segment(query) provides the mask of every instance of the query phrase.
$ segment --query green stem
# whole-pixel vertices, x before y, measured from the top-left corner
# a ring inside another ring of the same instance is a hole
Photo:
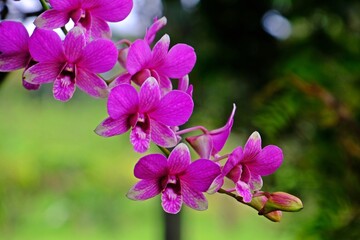
[[[157,147],[168,157],[170,155],[170,151],[167,149],[163,147],[159,146]]]

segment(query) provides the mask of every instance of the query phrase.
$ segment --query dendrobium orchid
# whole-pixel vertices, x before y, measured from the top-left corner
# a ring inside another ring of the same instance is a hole
[[[202,127],[201,129],[204,130],[204,134],[193,136],[187,137],[186,140],[193,148],[199,155],[200,157],[209,159],[212,156],[216,157],[217,154],[221,151],[225,144],[230,134],[233,123],[233,120],[236,108],[234,103],[232,112],[227,122],[223,127],[209,131]]]
[[[133,0],[60,0],[49,0],[52,9],[47,10],[37,17],[34,23],[37,27],[47,29],[53,29],[63,27],[71,18],[76,26],[80,26],[84,28],[89,36],[93,39],[100,38],[111,38],[111,32],[107,22],[119,22],[126,18],[129,14],[133,6]]]
[[[112,86],[118,85],[122,83],[130,83],[131,80],[138,85],[141,86],[148,77],[154,77],[159,83],[163,94],[165,94],[172,89],[172,84],[170,78],[179,79],[190,73],[194,66],[196,61],[196,55],[194,49],[188,45],[184,44],[175,44],[169,51],[170,41],[169,35],[165,34],[155,45],[152,51],[146,40],[139,39],[133,42],[130,46],[127,53],[126,63],[125,63],[127,72],[122,74],[113,81]]]
[[[129,84],[122,84],[112,89],[109,95],[107,106],[109,117],[102,122],[95,130],[96,133],[105,137],[109,137],[127,132],[131,127],[130,140],[136,152],[144,152],[149,148],[150,140],[162,147],[173,147],[179,142],[172,128],[183,124],[188,121],[192,113],[194,104],[192,98],[185,92],[178,90],[173,90],[164,96],[161,96],[161,91],[158,83],[155,78],[149,77],[141,87],[139,93],[136,91],[135,87]]]
[[[134,175],[141,180],[129,190],[127,197],[134,200],[145,200],[156,196],[161,193],[162,206],[165,212],[176,214],[181,210],[182,202],[193,209],[200,210],[205,210],[209,207],[204,194],[208,189],[215,177],[220,174],[220,167],[212,161],[205,159],[201,159],[191,162],[190,153],[188,147],[183,143],[179,143],[173,150],[167,158],[161,154],[152,154],[142,157],[135,166],[134,171]]]
[[[29,39],[29,35],[26,29],[21,22],[7,20],[0,22],[0,72],[8,72],[24,68],[26,69],[32,65],[32,59],[29,50],[28,43]],[[26,89],[31,90],[36,90],[41,86],[38,84],[32,84],[28,83],[23,80],[23,85]]]
[[[263,184],[262,177],[274,173],[281,165],[283,158],[282,150],[278,147],[273,145],[268,145],[262,149],[261,144],[261,138],[259,132],[255,132],[249,137],[243,150],[240,146],[234,149],[234,150],[230,155],[222,170],[222,173],[216,178],[209,191],[210,192],[217,192],[224,183],[224,177],[228,178],[235,183],[235,188],[238,193],[243,199],[244,202],[249,203],[252,199],[253,192],[260,190]]]
[[[37,29],[34,32],[29,41],[29,47],[31,55],[38,63],[26,70],[24,74],[25,81],[35,84],[41,84],[54,82],[53,91],[55,99],[62,101],[68,101],[72,97],[77,85],[83,91],[94,97],[106,97],[108,93],[106,82],[96,73],[103,73],[113,68],[117,60],[117,50],[114,44],[110,40],[100,39],[95,40],[86,45],[85,37],[82,29],[78,27],[74,27],[66,36],[63,43],[58,34],[51,30]]]

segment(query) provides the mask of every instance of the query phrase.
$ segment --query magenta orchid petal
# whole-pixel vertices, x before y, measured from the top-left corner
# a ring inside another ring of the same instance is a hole
[[[24,80],[22,80],[22,84],[25,89],[30,90],[38,90],[40,88],[40,84],[34,84],[27,82]]]
[[[151,130],[151,140],[156,144],[160,146],[168,148],[173,147],[178,143],[178,140],[173,130],[169,127],[161,123],[157,122],[153,120],[150,120]]]
[[[51,9],[44,12],[37,17],[34,22],[35,26],[39,28],[48,29],[54,29],[59,28],[65,25],[69,22],[70,18],[70,14],[69,12],[61,11],[55,9]]]
[[[29,48],[31,55],[35,61],[42,62],[64,62],[65,60],[64,52],[61,39],[59,35],[55,32],[51,30],[36,29],[30,38],[29,43]]]
[[[105,137],[110,137],[121,134],[127,132],[130,128],[129,123],[128,125],[127,116],[116,119],[112,119],[111,117],[107,118],[101,123],[100,123],[94,131],[99,135]]]
[[[244,202],[247,203],[251,202],[252,198],[252,193],[251,193],[249,185],[241,181],[239,181],[236,183],[236,187],[235,187],[240,196],[242,197]]]
[[[132,144],[136,152],[143,153],[148,150],[150,146],[150,142],[151,138],[149,131],[146,130],[138,126],[136,126],[131,130],[130,137],[130,141]]]
[[[158,70],[166,75],[171,78],[180,78],[188,74],[193,68],[195,64],[196,60],[196,56],[195,52],[193,48],[185,44],[176,44],[176,45],[172,47],[168,53],[166,60],[164,63]]]
[[[3,72],[8,72],[20,69],[25,67],[27,64],[30,58],[30,56],[28,53],[24,52],[25,53],[6,54],[1,54],[0,57],[0,71]]]
[[[182,177],[182,181],[187,183],[194,190],[201,192],[206,192],[216,177],[221,174],[220,166],[212,161],[207,159],[200,159],[191,163]]]
[[[28,43],[29,37],[28,33],[26,29],[21,22],[6,20],[0,22],[0,51],[3,55],[4,54],[23,53],[28,52]]]
[[[127,17],[132,9],[133,5],[133,1],[131,0],[102,0],[100,1],[95,1],[96,5],[91,9],[91,13],[95,16],[96,16],[110,22],[117,22],[121,21]],[[83,1],[83,4],[87,2],[90,2],[88,1]]]
[[[65,57],[66,55],[68,61],[72,63],[76,62],[80,57],[82,54],[83,49],[86,45],[86,41],[83,29],[79,27],[74,27],[66,36],[64,40],[64,49]]]
[[[165,16],[159,19],[154,19],[154,23],[148,28],[145,34],[144,40],[150,45],[155,39],[156,35],[157,32],[167,24],[167,20]]]
[[[153,197],[159,194],[162,190],[162,189],[160,185],[157,180],[158,179],[145,179],[140,181],[131,188],[128,192],[126,196],[130,199],[135,200],[145,200]]]
[[[250,162],[247,164],[251,171],[262,176],[265,176],[273,173],[279,168],[282,163],[283,159],[283,155],[282,150],[278,147],[273,145],[269,145],[262,149],[262,150],[257,156],[255,161]]]
[[[180,143],[174,148],[170,154],[168,159],[169,171],[173,174],[178,174],[184,172],[189,166],[191,162],[191,158],[189,149],[184,143]]]
[[[179,212],[180,212],[182,204],[182,196],[178,194],[171,188],[166,188],[162,193],[161,199],[162,203],[163,210],[168,213],[172,214],[176,214]]]
[[[252,161],[256,156],[258,154],[261,152],[261,137],[259,133],[255,131],[256,132],[253,132],[247,141],[244,147],[244,153],[245,157],[244,161]]]
[[[172,89],[172,84],[171,80],[166,76],[162,75],[158,77],[160,78],[160,79],[159,83],[160,81],[160,85],[161,91],[163,96],[170,92]]]
[[[212,183],[209,188],[207,192],[207,193],[212,194],[216,193],[223,185],[224,183],[224,178],[225,176],[221,174],[217,176]]]
[[[108,96],[107,84],[106,83],[103,79],[96,74],[85,70],[79,69],[78,69],[77,73],[76,84],[81,90],[94,97],[100,98],[104,98]]]
[[[123,115],[133,114],[137,112],[138,111],[139,99],[138,94],[135,88],[132,86],[128,84],[122,84],[118,86],[113,88],[110,92],[107,105],[108,109],[108,113],[110,117],[116,119]]]
[[[149,46],[144,40],[139,39],[135,41],[134,41],[129,48],[126,66],[128,72],[133,75],[135,74],[142,69],[146,67],[149,63],[151,59],[151,54],[152,56],[151,50]]]
[[[210,131],[210,133],[213,143],[212,155],[214,155],[221,151],[225,144],[230,134],[233,123],[233,120],[236,108],[235,104],[234,103],[232,112],[226,124],[226,125],[221,128]]]
[[[148,112],[153,110],[158,105],[160,101],[161,95],[160,89],[158,83],[155,78],[151,77],[149,77],[143,84],[141,87],[139,94],[139,100],[140,98],[139,107],[139,111],[142,112]]]
[[[60,10],[70,10],[75,9],[79,7],[82,1],[83,0],[60,0],[62,1],[56,0],[49,0],[50,5],[55,9]]]
[[[239,164],[243,157],[243,151],[242,147],[238,147],[233,150],[233,151],[230,155],[222,170],[222,173],[225,175],[227,175],[235,166]]]
[[[206,159],[210,159],[212,148],[213,150],[213,142],[210,136],[211,135],[204,134],[203,135],[193,136],[187,137],[186,140],[199,155],[202,158]]]
[[[263,181],[261,176],[260,175],[256,175],[252,173],[248,184],[252,192],[253,191],[257,191],[261,189],[263,185]]]
[[[64,101],[63,102],[67,101],[71,99],[75,91],[75,84],[70,77],[66,76],[59,76],[55,79],[53,87],[53,92],[54,98],[60,101]]]
[[[177,90],[173,90],[167,94],[162,98],[158,107],[155,111],[150,113],[149,116],[157,121],[169,126],[178,126],[183,124],[188,121],[192,113],[194,105],[192,98],[187,94],[181,91]]]
[[[91,26],[91,34],[94,39],[102,38],[109,39],[111,38],[112,34],[111,35],[111,30],[107,22],[104,20],[100,18],[94,17],[92,17]]]
[[[117,62],[117,50],[114,44],[109,40],[102,39],[98,39],[89,43],[83,50],[81,58],[77,64],[80,68],[88,69],[95,73],[102,73],[111,70]]]
[[[208,203],[203,193],[195,190],[185,182],[182,182],[181,186],[182,196],[184,203],[188,206],[194,209],[202,211],[202,210],[206,210],[208,207]]]
[[[112,88],[121,84],[130,84],[131,82],[131,75],[128,73],[126,72],[122,74],[115,78],[109,85],[110,88]]]
[[[26,70],[23,75],[23,79],[28,82],[34,84],[42,84],[51,82],[55,81],[55,80],[60,73],[64,66],[60,63],[37,63],[31,67]]]
[[[167,57],[170,44],[170,39],[168,35],[166,33],[155,45],[153,48],[152,53],[152,59],[151,64],[152,68],[155,68],[163,63]]]
[[[140,159],[136,164],[134,169],[134,173],[135,177],[142,179],[149,179],[160,178],[168,174],[167,161],[166,157],[161,154],[150,154],[140,158]]]
[[[235,183],[241,179],[242,179],[242,177],[243,169],[241,165],[237,165],[233,167],[226,175],[226,177],[233,181]]]

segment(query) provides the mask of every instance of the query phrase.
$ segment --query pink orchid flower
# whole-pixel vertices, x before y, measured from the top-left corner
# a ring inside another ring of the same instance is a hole
[[[111,38],[111,32],[107,22],[119,22],[126,18],[129,14],[133,6],[133,0],[60,0],[49,0],[52,9],[46,11],[37,17],[34,23],[37,27],[47,29],[55,29],[64,26],[70,19],[74,20],[75,26],[80,26],[86,29],[89,34],[93,39],[100,38]]]
[[[211,156],[215,156],[221,151],[225,144],[230,134],[234,119],[233,121],[236,107],[234,103],[232,112],[227,122],[223,127],[209,131],[205,132],[205,133],[200,135],[187,137],[186,140],[193,148],[199,155],[200,157],[209,159]]]
[[[203,192],[206,192],[214,178],[220,173],[220,167],[215,163],[206,159],[201,159],[191,162],[190,153],[188,147],[183,143],[179,143],[170,154],[168,158],[160,154],[152,154],[142,157],[135,166],[134,171],[134,175],[141,180],[128,191],[127,197],[134,200],[145,200],[156,196],[161,193],[162,206],[165,212],[175,214],[181,211],[182,201],[188,206],[196,210],[205,210],[209,207]]]
[[[243,201],[248,203],[251,202],[253,192],[260,190],[263,184],[262,177],[274,173],[280,166],[283,160],[283,155],[282,151],[279,147],[272,145],[265,146],[262,150],[261,143],[261,138],[259,133],[255,131],[249,138],[246,143],[244,149],[240,146],[234,149],[230,155],[222,170],[222,173],[216,178],[209,191],[212,193],[217,191],[223,185],[225,176],[235,183],[235,188],[238,193],[243,199]]]
[[[109,117],[102,122],[95,130],[98,135],[108,137],[125,133],[131,128],[130,140],[134,147],[135,151],[140,152],[144,152],[149,148],[150,140],[162,147],[173,147],[177,144],[178,140],[172,128],[183,124],[188,121],[192,113],[194,104],[192,98],[184,92],[178,90],[174,90],[162,97],[160,88],[157,81],[153,77],[149,77],[141,87],[139,94],[136,90],[135,87],[129,84],[122,84],[112,89],[109,95],[107,106]]]
[[[154,18],[153,24],[147,29],[145,34],[144,39],[149,45],[151,45],[155,39],[157,32],[164,27],[167,23],[167,19],[164,15],[161,19]]]
[[[24,77],[25,81],[35,84],[41,84],[54,82],[53,89],[54,98],[61,101],[68,101],[72,96],[75,90],[76,86],[88,94],[94,97],[106,97],[108,93],[107,85],[103,79],[96,74],[101,73],[111,70],[116,63],[117,57],[117,50],[114,44],[110,40],[100,39],[95,40],[86,45],[85,37],[82,29],[78,27],[74,27],[66,36],[64,41],[62,42],[58,34],[51,30],[37,29],[34,32],[29,41],[29,47],[31,55],[38,63],[26,70]]]
[[[141,86],[148,77],[154,77],[159,82],[163,95],[172,89],[172,84],[170,78],[180,79],[191,72],[196,62],[196,55],[194,49],[188,45],[184,44],[177,44],[169,50],[170,42],[170,37],[166,34],[157,42],[152,50],[149,45],[145,40],[139,39],[132,43],[128,50],[126,62],[126,72],[122,74],[114,80],[111,86],[115,86],[124,83],[130,83],[131,80],[140,86]]]
[[[0,72],[8,72],[20,69],[25,68],[25,70],[29,67],[34,64],[31,57],[29,50],[28,43],[29,39],[29,35],[26,29],[21,22],[7,20],[0,22]],[[32,84],[22,80],[23,85],[26,89],[31,90],[36,90],[41,86],[38,84]]]

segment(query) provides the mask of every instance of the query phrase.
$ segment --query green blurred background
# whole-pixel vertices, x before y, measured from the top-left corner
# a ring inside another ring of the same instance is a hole
[[[168,24],[157,37],[168,32],[172,45],[181,42],[195,47],[198,59],[190,78],[194,88],[195,111],[187,126],[204,125],[210,129],[222,126],[226,121],[234,103],[238,106],[230,139],[222,153],[229,153],[236,145],[243,145],[249,135],[255,130],[260,132],[264,145],[275,144],[283,149],[285,157],[283,164],[275,174],[264,178],[264,191],[285,191],[300,197],[304,204],[304,209],[297,213],[284,213],[281,223],[274,223],[258,215],[254,209],[238,204],[235,200],[220,194],[208,195],[209,209],[202,213],[183,207],[181,224],[182,238],[187,240],[238,239],[360,239],[360,128],[359,124],[360,104],[360,1],[293,1],[279,0],[250,2],[231,0],[188,1],[162,0],[162,14],[168,18]],[[127,135],[105,139],[94,134],[93,130],[106,116],[106,100],[92,99],[78,90],[70,103],[55,102],[51,94],[51,86],[42,86],[41,90],[34,92],[25,91],[21,85],[21,70],[6,75],[0,87],[0,239],[144,239],[155,240],[163,238],[164,222],[159,197],[143,202],[129,201],[124,195],[136,181],[132,173],[133,166],[141,155],[133,152]],[[152,13],[144,10],[159,1],[138,1],[138,5],[144,7],[136,12],[144,18]],[[159,152],[155,147],[150,152]]]

